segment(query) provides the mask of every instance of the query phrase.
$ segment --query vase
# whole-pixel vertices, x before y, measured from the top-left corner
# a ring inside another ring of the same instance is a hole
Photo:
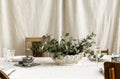
[[[83,57],[83,53],[78,53],[80,54],[72,55],[67,55],[62,59],[56,58],[58,57],[54,58],[54,54],[51,55],[52,58],[54,62],[58,65],[66,65],[73,64],[77,64],[82,57]]]
[[[26,66],[31,66],[33,63],[33,57],[28,57],[30,56],[26,57],[23,57],[22,62],[23,64],[21,65]]]

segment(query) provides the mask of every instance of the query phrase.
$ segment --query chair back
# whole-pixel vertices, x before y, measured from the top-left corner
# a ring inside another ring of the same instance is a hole
[[[104,65],[104,75],[105,79],[120,79],[120,63],[116,62],[105,62]]]
[[[109,55],[109,50],[107,49],[105,50],[101,50],[101,54],[105,54]]]
[[[32,43],[40,43],[41,42],[41,38],[39,37],[26,37],[25,40],[25,50],[27,50],[27,48],[31,48],[32,47]],[[49,55],[49,53],[45,52],[41,52],[41,54],[37,53],[38,54],[33,54],[33,50],[31,53],[31,55],[32,55],[36,57],[48,57]],[[27,51],[24,52],[27,54]],[[30,54],[30,53],[29,52],[29,54]]]
[[[0,72],[0,79],[11,79],[7,76],[9,75],[6,75],[1,69]]]

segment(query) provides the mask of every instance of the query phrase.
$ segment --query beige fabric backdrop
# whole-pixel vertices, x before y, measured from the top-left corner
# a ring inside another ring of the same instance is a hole
[[[24,54],[24,45],[25,37],[39,37],[46,33],[51,34],[53,38],[54,37],[60,39],[61,34],[67,32],[68,32],[73,36],[80,39],[84,37],[88,34],[92,32],[94,32],[97,34],[96,39],[97,45],[99,45],[103,48],[109,48],[111,53],[112,52],[120,52],[120,1],[118,0],[0,0],[0,52],[1,56],[2,54],[2,49],[5,48],[15,49],[16,51],[16,55],[20,55]]]

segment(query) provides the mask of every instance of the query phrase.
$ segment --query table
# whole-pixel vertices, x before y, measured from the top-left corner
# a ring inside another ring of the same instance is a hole
[[[40,58],[35,58],[34,62],[39,63],[40,63],[40,65],[32,67],[21,67],[15,66],[16,71],[12,73],[9,77],[11,78],[9,79],[104,79],[104,75],[102,75],[99,71],[99,66],[103,64],[95,62],[93,62],[90,61],[86,58],[82,58],[79,62],[78,64],[66,65],[56,65],[53,60],[49,57],[42,57]]]

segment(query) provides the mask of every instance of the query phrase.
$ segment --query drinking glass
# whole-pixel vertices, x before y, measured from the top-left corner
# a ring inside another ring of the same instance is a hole
[[[10,61],[11,62],[15,54],[15,50],[14,49],[12,50],[5,48],[3,48],[3,57],[4,57],[6,61]]]
[[[99,62],[101,54],[101,48],[99,46],[95,46],[94,50],[94,54],[96,57],[96,61]]]
[[[13,48],[12,50],[9,50],[8,54],[9,52],[8,58],[10,59],[7,59],[11,62],[13,59],[15,54],[15,50]]]
[[[15,50],[13,49],[14,50],[10,50],[11,55],[12,59],[15,55]]]

